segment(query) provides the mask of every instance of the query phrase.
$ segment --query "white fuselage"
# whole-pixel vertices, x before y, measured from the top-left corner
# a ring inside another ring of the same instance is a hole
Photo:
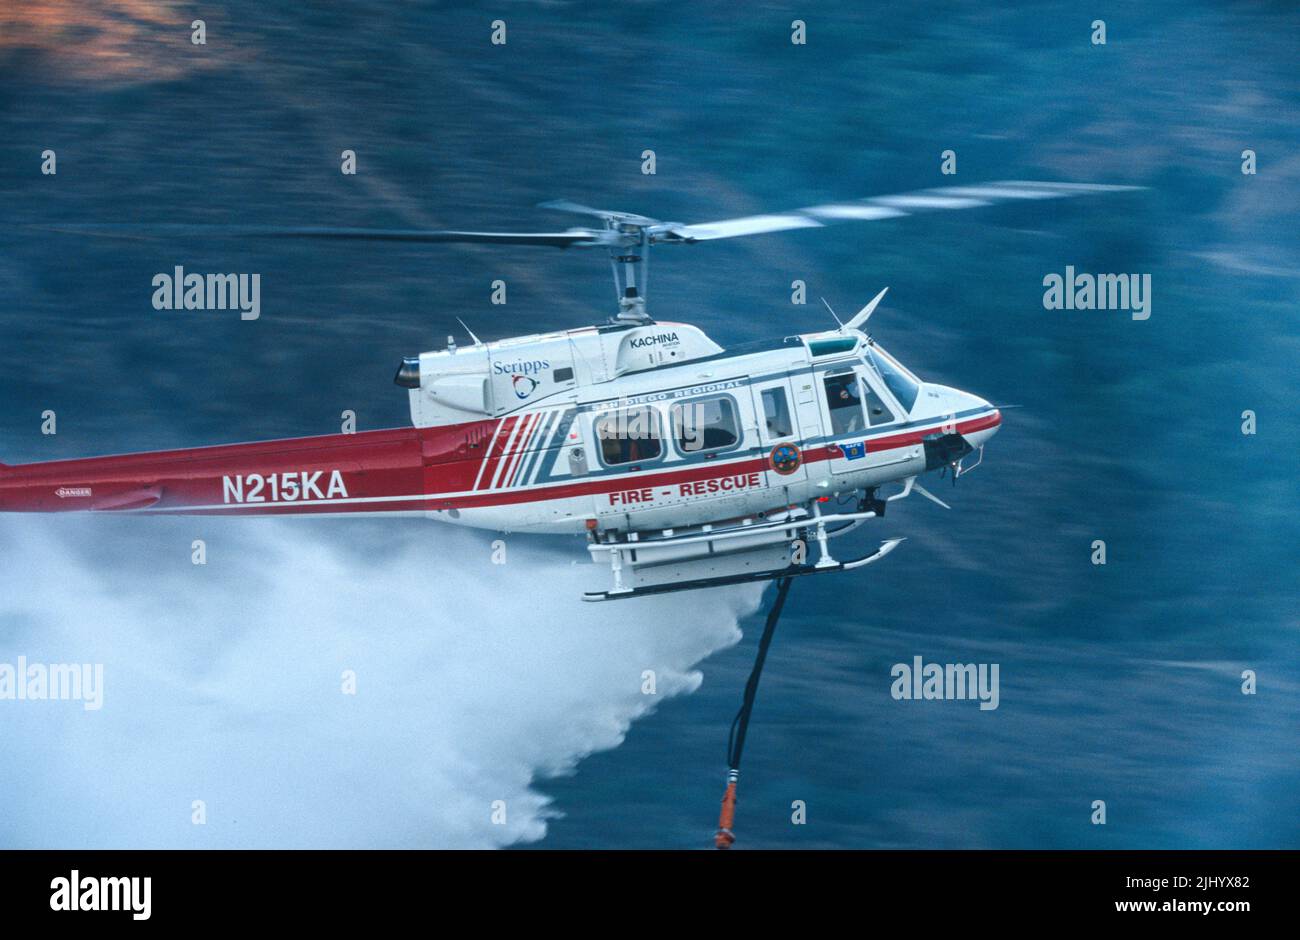
[[[662,530],[734,519],[916,476],[928,469],[925,438],[958,433],[972,447],[980,447],[996,430],[1001,417],[990,403],[955,388],[920,382],[857,330],[793,338],[757,352],[706,356],[678,365],[659,365],[600,382],[550,390],[531,375],[528,384],[544,392],[501,414],[480,457],[470,490],[439,495],[447,507],[431,509],[430,518],[492,530],[557,532]]]

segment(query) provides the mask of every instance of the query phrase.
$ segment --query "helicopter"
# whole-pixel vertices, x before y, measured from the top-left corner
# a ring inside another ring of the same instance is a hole
[[[828,543],[885,514],[887,505],[916,493],[951,508],[917,481],[928,471],[951,472],[954,481],[981,465],[985,446],[1002,424],[1001,408],[974,394],[919,378],[864,331],[888,287],[836,328],[724,348],[692,324],[650,318],[646,289],[651,248],[1022,201],[1125,191],[1138,187],[1080,183],[1002,181],[938,188],[698,224],[667,222],[628,212],[599,210],[564,200],[540,204],[544,208],[595,217],[601,225],[546,232],[179,225],[147,226],[147,234],[475,243],[604,249],[611,265],[619,310],[603,324],[483,342],[466,328],[471,342],[403,358],[393,381],[408,393],[412,426],[332,435],[0,466],[0,511],[244,515],[348,514],[416,517],[501,532],[585,535],[591,560],[609,569],[609,585],[583,598],[598,601],[851,570],[878,562],[903,541],[889,538],[864,555],[836,558]],[[60,230],[99,235],[139,235],[140,225],[81,225]]]

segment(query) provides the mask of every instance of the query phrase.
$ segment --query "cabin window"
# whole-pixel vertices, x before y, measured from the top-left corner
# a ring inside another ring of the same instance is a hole
[[[638,407],[613,412],[600,417],[595,423],[595,433],[600,445],[602,461],[609,466],[640,462],[658,458],[662,452],[661,434],[658,416],[651,407]]]
[[[772,387],[763,390],[761,395],[764,412],[766,430],[769,438],[774,439],[790,436],[793,432],[793,428],[785,389],[780,387]]]
[[[824,384],[832,429],[832,436],[837,437],[864,429],[862,399],[857,373],[849,372],[837,375],[829,375],[824,378]]]
[[[574,377],[574,371],[570,366],[553,370],[553,381],[557,383],[562,383],[572,381]]]
[[[687,454],[731,448],[739,443],[741,434],[734,400],[729,396],[716,396],[705,398],[699,398],[675,405],[671,410],[673,432],[680,452]]]

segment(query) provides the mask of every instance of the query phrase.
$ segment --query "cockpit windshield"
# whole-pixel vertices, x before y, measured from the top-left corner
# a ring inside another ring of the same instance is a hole
[[[908,413],[912,410],[919,392],[920,381],[878,345],[867,346],[864,352],[864,358],[868,364],[873,367],[893,395]]]

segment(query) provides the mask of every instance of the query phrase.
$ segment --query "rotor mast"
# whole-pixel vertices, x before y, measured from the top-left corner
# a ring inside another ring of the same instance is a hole
[[[611,248],[610,256],[619,310],[616,320],[643,323],[653,322],[646,310],[650,238],[643,228],[639,233],[638,243],[632,248]]]
[[[644,324],[653,322],[646,309],[648,286],[649,252],[656,235],[667,233],[675,225],[633,213],[595,209],[566,200],[543,202],[538,207],[598,217],[604,222],[604,230],[596,234],[595,244],[602,244],[608,249],[618,305],[617,321]]]

